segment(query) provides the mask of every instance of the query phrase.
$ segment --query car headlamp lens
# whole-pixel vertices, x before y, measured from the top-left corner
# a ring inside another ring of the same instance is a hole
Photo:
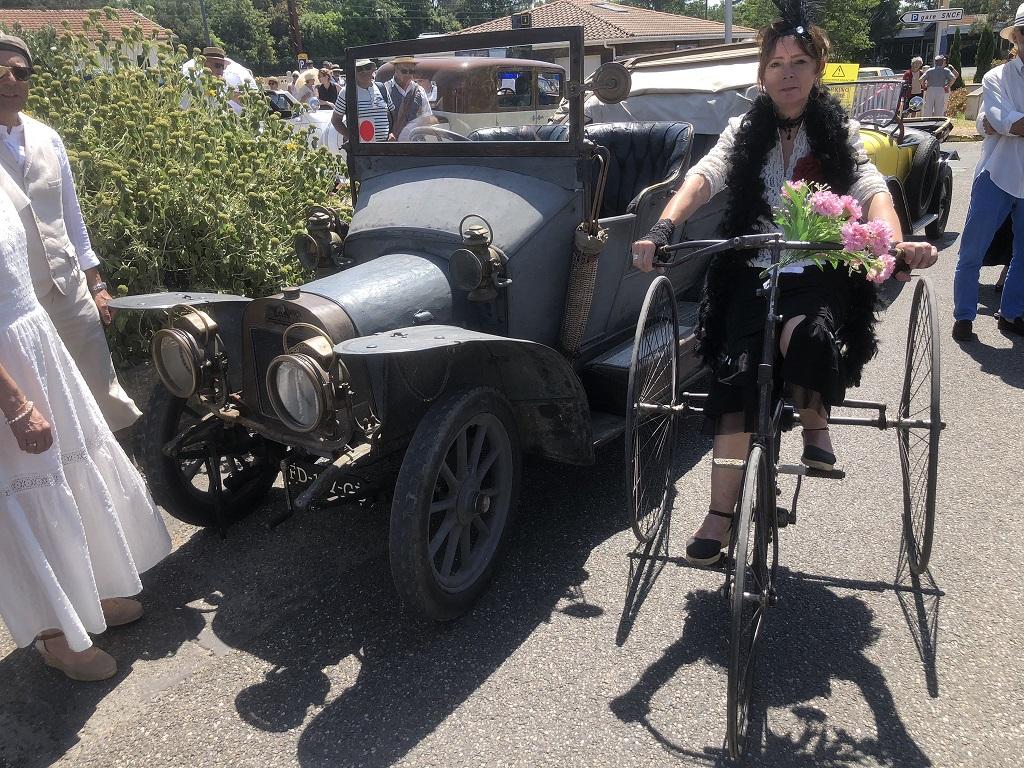
[[[202,356],[197,343],[192,336],[178,329],[171,328],[158,330],[154,335],[151,347],[151,354],[154,365],[165,387],[176,397],[187,398],[194,394],[199,385],[199,373],[202,362]]]
[[[274,359],[268,368],[267,383],[271,402],[279,418],[290,428],[302,432],[312,431],[320,425],[328,409],[329,401],[329,386],[326,375],[318,365],[305,355],[283,355]]]

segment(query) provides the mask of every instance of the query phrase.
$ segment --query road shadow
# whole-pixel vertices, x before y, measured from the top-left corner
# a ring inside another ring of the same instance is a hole
[[[669,544],[673,508],[678,500],[677,481],[698,463],[711,449],[713,440],[700,432],[700,417],[690,416],[681,420],[671,481],[669,487],[668,508],[650,542],[640,542],[626,555],[627,565],[627,578],[624,603],[616,633],[615,643],[620,647],[626,643],[647,598],[651,593],[658,578],[671,557]],[[698,383],[691,391],[699,391],[702,384]]]
[[[1024,348],[1024,337],[1005,332],[1000,333],[1012,343],[1009,348],[996,348],[977,340],[959,343],[960,349],[972,357],[979,365],[982,372],[998,377],[1007,384],[1018,389],[1024,388],[1024,367],[1021,363],[1022,348]],[[976,326],[983,316],[993,317],[999,307],[1000,297],[993,286],[982,286],[979,293],[978,318],[975,322]],[[987,319],[983,322],[996,322]]]
[[[940,693],[937,666],[939,631],[939,616],[941,600],[945,593],[941,590],[934,579],[930,569],[925,569],[924,573],[916,575],[911,571],[905,535],[903,536],[894,583],[894,590],[908,627],[914,640],[922,666],[929,695],[936,699]]]
[[[839,596],[826,585],[855,588],[876,584],[819,579],[779,568],[780,603],[768,614],[768,626],[763,636],[751,708],[747,764],[799,768],[839,767],[869,763],[904,768],[922,768],[933,764],[911,736],[900,717],[882,671],[865,653],[881,636],[870,607],[857,595]],[[673,733],[651,716],[651,701],[683,666],[701,662],[727,669],[729,607],[718,590],[689,592],[685,599],[685,621],[681,635],[642,675],[632,688],[611,702],[610,708],[621,721],[639,723],[669,752],[687,760],[714,765],[732,765],[722,740],[701,748],[678,743]],[[874,718],[875,734],[862,736],[832,720],[817,702],[831,697],[833,681],[851,682],[860,691]],[[787,709],[787,731],[772,731],[771,710]],[[725,674],[721,675],[722,728],[711,736],[724,739]]]
[[[445,625],[415,620],[401,611],[391,581],[388,561],[383,545],[374,557],[316,584],[301,604],[279,614],[270,629],[236,647],[273,665],[262,680],[241,690],[234,699],[239,716],[253,726],[272,733],[303,727],[298,744],[298,762],[304,766],[384,766],[394,764],[443,723],[540,626],[559,612],[582,622],[601,615],[605,609],[587,599],[585,564],[593,548],[627,526],[625,516],[594,515],[593,509],[623,508],[622,451],[618,446],[602,450],[594,467],[571,467],[529,461],[525,467],[517,526],[510,534],[505,561],[496,578],[469,615]],[[243,619],[221,610],[212,624],[218,637],[230,638],[233,622]],[[305,586],[301,576],[290,576],[286,588],[296,592]],[[380,521],[380,537],[386,539],[386,521]]]

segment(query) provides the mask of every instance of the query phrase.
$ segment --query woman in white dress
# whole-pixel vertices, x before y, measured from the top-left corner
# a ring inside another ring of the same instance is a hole
[[[171,540],[142,480],[110,432],[94,400],[46,314],[35,297],[29,274],[24,229],[9,197],[0,192],[0,406],[6,425],[0,424],[0,615],[19,647],[34,643],[46,663],[76,680],[109,679],[117,670],[115,659],[93,645],[90,635],[104,632],[108,627],[129,623],[142,615],[141,603],[126,598],[141,591],[140,575],[170,552]]]

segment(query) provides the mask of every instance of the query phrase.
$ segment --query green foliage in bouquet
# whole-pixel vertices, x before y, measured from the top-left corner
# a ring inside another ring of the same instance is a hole
[[[123,29],[121,38],[104,37],[95,44],[69,32],[24,34],[37,56],[28,112],[58,130],[68,150],[90,237],[103,266],[105,279],[119,295],[169,291],[216,291],[256,296],[274,292],[283,284],[302,282],[304,275],[292,252],[292,236],[303,230],[306,206],[317,202],[345,209],[344,200],[325,200],[336,175],[344,169],[338,159],[323,148],[315,148],[269,110],[261,91],[251,90],[235,96],[245,107],[239,116],[227,105],[230,96],[208,73],[183,75],[182,67],[188,52],[144,39],[139,29]],[[151,330],[137,313],[120,313],[109,336],[116,363],[127,364],[146,358]],[[154,50],[157,65],[138,66]]]

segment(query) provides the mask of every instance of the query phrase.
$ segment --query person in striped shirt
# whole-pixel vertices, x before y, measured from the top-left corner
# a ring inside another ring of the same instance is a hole
[[[376,66],[372,60],[361,59],[356,62],[355,69],[357,101],[357,119],[360,142],[394,141],[395,137],[392,131],[393,110],[385,89],[374,81]],[[331,122],[333,126],[347,143],[350,137],[350,132],[346,122],[346,112],[345,89],[341,89],[335,104]]]

